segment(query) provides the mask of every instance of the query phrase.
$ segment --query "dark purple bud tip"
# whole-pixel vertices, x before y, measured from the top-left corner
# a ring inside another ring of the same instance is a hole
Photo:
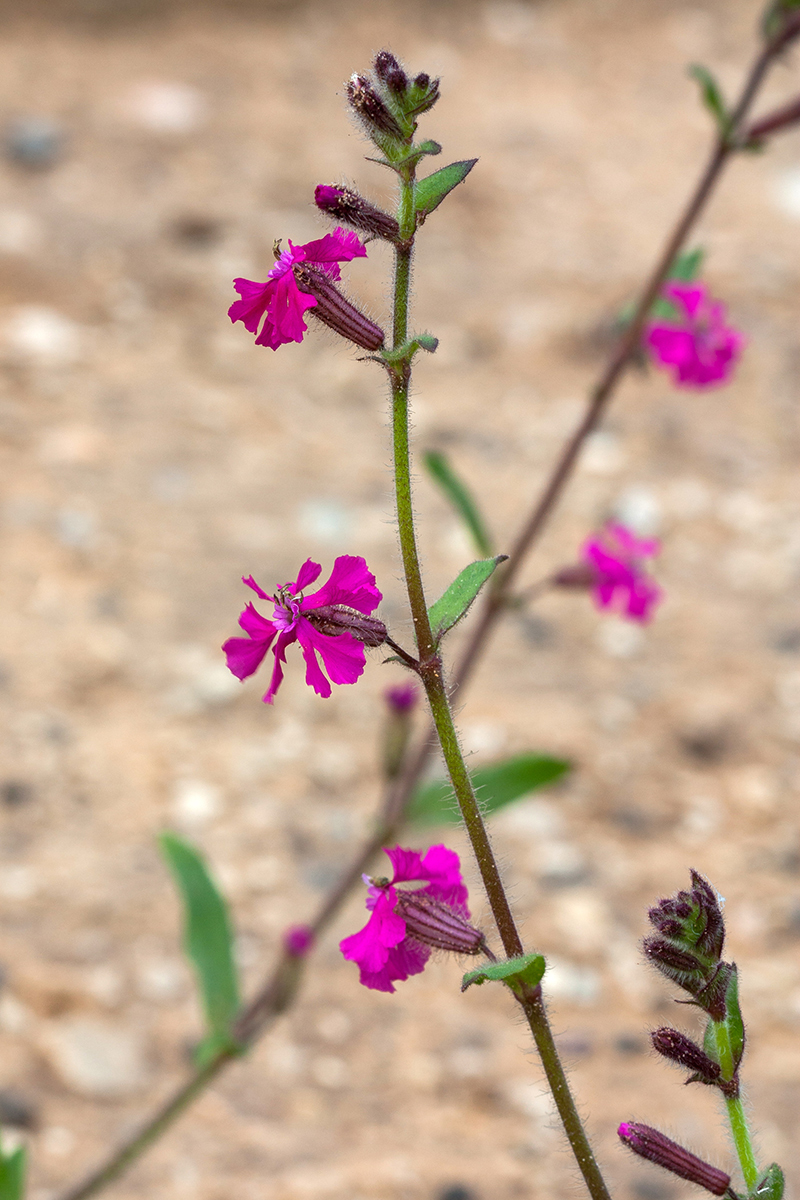
[[[463,915],[448,905],[422,892],[399,892],[395,911],[405,921],[407,934],[423,944],[453,953],[474,955],[480,953],[484,945],[484,935],[471,925]]]
[[[668,1027],[661,1027],[650,1034],[654,1049],[664,1057],[675,1063],[692,1071],[694,1080],[716,1085],[720,1080],[721,1072],[720,1066],[716,1063],[698,1046],[689,1038],[679,1031]]]
[[[288,928],[283,934],[283,942],[286,952],[293,957],[304,958],[310,951],[313,945],[314,937],[312,930],[307,925],[296,925]]]
[[[654,1128],[637,1122],[627,1122],[619,1125],[618,1134],[623,1143],[639,1156],[660,1166],[680,1177],[697,1184],[717,1196],[724,1195],[730,1184],[731,1176],[707,1163]]]
[[[374,68],[377,78],[387,86],[390,91],[398,95],[403,95],[408,87],[408,79],[400,63],[390,51],[379,51],[374,61]]]
[[[349,102],[370,133],[384,134],[396,138],[403,138],[403,131],[395,118],[368,78],[354,74],[348,82],[346,90]]]
[[[304,262],[295,264],[293,268],[295,279],[300,290],[310,293],[317,301],[316,306],[308,312],[334,331],[365,350],[377,351],[384,345],[385,337],[382,329],[368,318],[339,292],[326,273]]]
[[[315,203],[322,212],[365,233],[392,241],[399,237],[399,226],[396,219],[368,201],[352,189],[331,185],[318,185],[315,190]]]
[[[670,942],[660,937],[652,937],[644,940],[643,947],[646,957],[664,972],[677,981],[683,976],[701,975],[703,965],[698,958],[674,945]]]
[[[418,702],[419,698],[419,690],[413,682],[409,681],[402,684],[390,687],[384,691],[384,698],[391,713],[400,716],[404,716],[411,712]]]

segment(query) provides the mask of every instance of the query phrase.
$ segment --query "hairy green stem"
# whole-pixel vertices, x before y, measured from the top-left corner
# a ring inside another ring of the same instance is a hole
[[[412,354],[394,357],[389,370],[392,391],[395,479],[399,535],[409,600],[420,656],[420,674],[428,697],[435,729],[503,946],[508,957],[516,957],[524,951],[456,733],[438,649],[432,633],[422,582],[414,524],[410,469],[408,401]],[[565,1132],[593,1200],[609,1200],[609,1194],[587,1138],[550,1030],[540,988],[535,988],[521,999]],[[411,259],[413,243],[413,174],[402,179],[398,221],[406,245],[396,247],[394,291],[394,353],[407,342]]]
[[[742,1172],[748,1192],[752,1192],[760,1177],[760,1174],[744,1109],[741,1099],[738,1095],[725,1097],[727,1112],[733,1139]],[[723,1080],[733,1080],[736,1069],[728,1026],[724,1021],[718,1022],[714,1021],[712,1025],[717,1054]]]

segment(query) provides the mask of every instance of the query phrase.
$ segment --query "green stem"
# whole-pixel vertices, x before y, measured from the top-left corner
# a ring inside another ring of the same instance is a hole
[[[431,629],[422,581],[415,531],[411,487],[408,406],[411,360],[411,352],[393,360],[389,368],[392,389],[395,480],[399,535],[409,600],[420,657],[419,673],[426,690],[436,732],[504,949],[508,957],[516,957],[524,951],[458,740],[443,675],[441,658]],[[535,988],[520,999],[542,1060],[544,1070],[568,1139],[593,1200],[611,1200],[587,1138],[550,1030],[540,988]],[[404,244],[395,247],[393,350],[398,351],[407,340],[411,262],[414,228],[413,173],[402,178],[398,219]]]
[[[760,1174],[743,1105],[739,1096],[726,1096],[725,1101],[733,1139],[742,1172],[748,1192],[752,1192],[760,1178]],[[712,1023],[718,1058],[723,1080],[733,1080],[736,1068],[727,1024],[722,1021]]]

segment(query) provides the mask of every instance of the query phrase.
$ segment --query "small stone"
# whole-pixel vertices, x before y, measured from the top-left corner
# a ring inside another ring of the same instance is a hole
[[[42,170],[53,166],[61,156],[63,149],[63,133],[60,126],[50,118],[29,115],[16,118],[6,129],[4,144],[6,158],[26,168],[34,170]]]
[[[175,788],[172,804],[172,812],[177,822],[184,826],[196,828],[206,824],[218,816],[222,808],[222,798],[219,789],[213,785],[200,780],[183,780],[178,782]]]
[[[16,1090],[2,1088],[0,1092],[0,1126],[9,1126],[25,1129],[33,1129],[37,1123],[38,1110],[35,1103]]]
[[[82,1095],[99,1098],[122,1098],[136,1093],[145,1085],[148,1076],[142,1040],[138,1033],[104,1019],[87,1016],[74,1016],[50,1023],[41,1034],[41,1047],[53,1068],[66,1086]]]
[[[13,310],[3,329],[4,340],[9,351],[15,356],[34,365],[57,367],[69,365],[80,357],[82,349],[82,331],[76,323],[55,310],[44,306],[32,305],[22,305]]]
[[[191,133],[202,124],[206,114],[207,106],[205,98],[198,89],[179,82],[163,81],[147,81],[139,84],[130,91],[123,102],[123,110],[130,121],[154,133],[176,135]]]

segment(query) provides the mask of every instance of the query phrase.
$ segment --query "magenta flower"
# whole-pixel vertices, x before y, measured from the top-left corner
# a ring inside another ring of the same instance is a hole
[[[663,294],[681,313],[677,320],[658,318],[648,324],[645,340],[654,358],[672,372],[676,386],[691,388],[708,388],[723,382],[730,377],[744,344],[743,334],[725,323],[725,306],[711,299],[704,284],[673,282],[664,287]]]
[[[592,573],[591,585],[593,597],[597,606],[603,609],[612,609],[634,620],[647,622],[662,595],[661,589],[644,571],[642,560],[658,553],[660,545],[657,539],[639,539],[621,523],[609,522],[600,533],[589,538],[582,548],[582,558]]]
[[[423,856],[414,850],[398,847],[386,850],[394,869],[392,880],[363,878],[368,885],[366,906],[372,913],[364,929],[339,942],[344,958],[360,965],[360,983],[367,987],[386,992],[395,992],[394,981],[402,981],[423,970],[433,946],[465,953],[477,953],[484,943],[481,934],[468,925],[467,890],[461,876],[458,855],[443,845],[435,845]],[[425,887],[413,891],[396,890],[395,884],[424,881]]]
[[[271,619],[264,618],[250,602],[240,616],[239,623],[249,637],[232,637],[223,646],[228,668],[242,681],[257,670],[273,642],[274,665],[270,686],[262,700],[271,704],[282,681],[286,647],[299,640],[306,666],[306,683],[325,699],[331,695],[331,687],[317,660],[318,652],[332,683],[351,684],[359,678],[365,667],[364,645],[379,646],[386,638],[386,629],[377,618],[369,616],[383,598],[363,558],[345,555],[336,558],[330,578],[317,592],[305,597],[302,592],[317,579],[322,567],[309,559],[302,566],[296,581],[285,584],[271,597],[249,576],[242,581],[261,598],[275,603]]]
[[[281,254],[264,283],[238,278],[234,280],[234,286],[241,298],[230,306],[228,314],[232,322],[242,321],[248,331],[257,334],[256,343],[276,350],[280,345],[301,341],[307,327],[303,319],[304,312],[318,304],[318,300],[311,294],[300,289],[292,269],[295,264],[304,262],[321,271],[333,282],[342,278],[338,263],[366,256],[366,249],[355,233],[337,227],[332,233],[300,246],[295,246],[289,240],[289,249]],[[258,333],[263,318],[263,325]]]

